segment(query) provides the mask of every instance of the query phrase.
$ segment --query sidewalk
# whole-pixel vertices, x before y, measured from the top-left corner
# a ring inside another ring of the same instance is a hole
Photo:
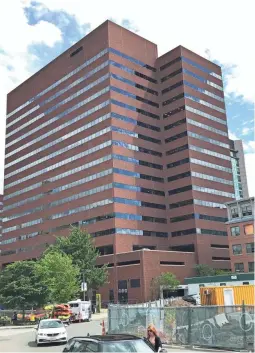
[[[103,320],[107,321],[108,313],[109,312],[105,309],[103,309],[102,308],[101,313],[92,314],[92,320],[95,321]],[[38,326],[36,325],[26,325],[22,326],[23,325],[19,326],[0,326],[0,330],[17,329],[33,329]]]

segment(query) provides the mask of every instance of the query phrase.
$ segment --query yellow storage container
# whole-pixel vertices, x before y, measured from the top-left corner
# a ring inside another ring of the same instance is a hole
[[[255,305],[255,297],[254,299],[255,294],[254,285],[244,285],[240,286],[227,286],[201,287],[200,289],[201,305],[217,305],[221,306],[228,305],[242,305],[243,301],[245,305]]]

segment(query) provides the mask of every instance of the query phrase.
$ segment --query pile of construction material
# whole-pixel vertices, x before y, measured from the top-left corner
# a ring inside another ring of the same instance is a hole
[[[167,303],[166,307],[194,307],[195,305],[180,298],[179,298],[171,300]]]

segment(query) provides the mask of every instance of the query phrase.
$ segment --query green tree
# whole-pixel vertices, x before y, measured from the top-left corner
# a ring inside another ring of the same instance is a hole
[[[151,299],[154,300],[159,298],[160,296],[160,287],[162,286],[169,289],[175,289],[180,283],[180,281],[176,279],[176,277],[173,273],[169,272],[164,272],[166,273],[162,273],[161,275],[157,277],[152,279],[151,284],[151,288],[150,286],[151,292]]]
[[[38,274],[41,279],[42,283],[48,288],[49,294],[49,301],[53,303],[64,303],[69,301],[73,299],[78,294],[80,290],[79,275],[79,270],[77,266],[73,265],[71,257],[62,252],[55,250],[51,250],[43,255],[43,256],[37,264],[36,269]]]
[[[232,272],[229,272],[231,271],[219,269],[215,269],[209,266],[210,265],[202,264],[198,264],[194,266],[195,272],[196,270],[196,275],[199,277],[213,276],[218,275],[225,275]]]
[[[46,251],[46,252],[54,250],[60,251],[71,257],[73,264],[79,268],[80,272],[80,280],[82,280],[82,276],[85,275],[85,280],[88,284],[88,287],[96,289],[105,284],[108,277],[108,273],[106,265],[100,268],[96,266],[96,261],[99,255],[99,254],[93,243],[92,237],[84,230],[77,227],[72,227],[70,235],[67,237],[58,237],[55,244],[50,246]]]
[[[215,270],[208,265],[204,264],[196,264],[194,267],[195,270],[198,277],[209,276],[214,276],[215,274]]]
[[[15,309],[19,309],[23,310],[23,315],[25,309],[40,306],[46,303],[48,299],[48,291],[47,287],[43,284],[39,275],[36,270],[36,261],[19,261],[12,264],[8,265],[5,269],[0,272],[0,301],[4,304],[9,308]]]

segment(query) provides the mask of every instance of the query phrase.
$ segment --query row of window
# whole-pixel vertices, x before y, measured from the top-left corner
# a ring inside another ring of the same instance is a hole
[[[139,207],[145,207],[159,209],[166,209],[165,205],[141,201],[132,199],[128,199],[116,197],[109,199],[107,199],[83,206],[73,209],[66,210],[65,212],[60,213],[51,215],[50,219],[56,219],[81,212],[84,211],[95,208],[108,205],[109,204],[118,203],[136,206]]]
[[[26,180],[28,180],[34,177],[45,173],[49,171],[57,168],[70,162],[78,159],[84,156],[88,155],[112,145],[120,146],[131,150],[138,151],[145,153],[158,155],[158,152],[153,153],[154,151],[143,148],[122,142],[123,141],[112,141],[110,140],[94,147],[90,149],[68,158],[48,167],[38,171],[25,177],[15,181],[5,186],[6,189],[14,185],[16,185]],[[123,160],[133,163],[147,166],[156,169],[162,170],[164,166],[157,164],[153,163],[144,161],[140,161],[136,159],[128,157],[122,156]],[[74,144],[68,146],[64,148],[67,150],[73,147],[70,146],[77,145],[81,144],[82,139]],[[43,158],[47,159],[51,158],[49,155]],[[55,155],[59,154],[59,150],[53,154]],[[17,172],[16,170],[10,174],[16,174]],[[38,160],[32,164],[34,165],[37,164]],[[119,159],[122,157],[115,157]]]
[[[235,272],[244,272],[244,264],[242,263],[236,263],[234,264],[235,270]],[[254,272],[254,261],[252,262],[248,262],[248,272]]]
[[[166,232],[161,232],[142,230],[133,229],[123,228],[113,228],[105,230],[104,230],[93,233],[90,234],[94,237],[105,236],[105,235],[118,234],[133,235],[142,236],[161,237],[166,238],[168,237],[168,233]]]
[[[95,61],[109,52],[124,58],[130,61],[131,62],[136,64],[141,67],[146,68],[151,71],[156,72],[156,69],[142,62],[115,49],[111,48],[108,48],[103,50],[90,59],[85,61],[82,65],[78,66],[77,68],[66,75],[59,80],[54,83],[50,86],[18,107],[7,115],[7,119],[13,115],[20,110],[33,102],[37,99],[41,97],[48,92],[56,87],[60,84],[68,79]]]
[[[181,56],[165,64],[160,67],[160,71],[162,71],[176,63],[182,60],[183,61],[197,68],[206,73],[210,74],[210,75],[215,77],[219,79],[220,80],[222,79],[220,75],[217,74],[211,70],[195,62],[194,61],[183,56]]]
[[[184,80],[183,83],[185,85],[201,93],[209,96],[219,101],[224,102],[224,98],[222,98],[222,97],[211,92],[204,89],[193,84],[188,81]]]
[[[195,204],[201,206],[216,208],[226,208],[225,204],[223,204],[207,201],[195,199],[188,199],[190,200],[186,200],[175,203],[169,204],[169,208],[172,209],[173,209],[186,206],[189,205]]]
[[[171,236],[173,237],[190,235],[195,234],[211,235],[216,236],[227,236],[227,232],[223,231],[221,231],[209,229],[191,228],[193,229],[187,229],[179,231],[171,232]]]
[[[163,114],[163,119],[165,119],[178,113],[182,111],[185,111],[185,105],[183,105],[179,107],[167,112]]]
[[[186,120],[188,123],[203,129],[214,132],[215,133],[219,134],[223,136],[228,136],[228,133],[224,131],[217,129],[211,126],[206,125],[197,121],[193,120],[189,118],[186,119]]]
[[[237,207],[231,207],[230,212],[231,210],[231,218],[238,218],[242,216],[242,217],[251,216],[252,214],[252,208],[250,204],[244,204],[242,205],[241,205],[240,209]]]
[[[226,155],[215,152],[214,151],[203,148],[197,146],[191,145],[189,145],[189,148],[192,150],[205,154],[216,157],[222,159],[226,160],[230,160],[230,157]]]
[[[59,102],[56,105],[52,106],[43,112],[29,120],[23,124],[19,126],[10,132],[6,134],[6,138],[10,137],[11,136],[17,132],[24,129],[26,127],[46,116],[47,114],[51,113],[60,107],[80,96],[89,90],[105,81],[111,76],[108,72],[107,74],[99,78],[88,85]],[[86,99],[71,107],[61,113],[60,114],[61,117],[68,114],[78,108],[90,102],[94,99],[98,97],[94,94]],[[108,86],[105,91],[104,93],[110,90],[109,86]],[[100,96],[101,91],[96,93]]]
[[[34,251],[38,249],[43,250],[41,249],[45,249],[46,245],[44,244],[38,244],[38,245],[26,247],[21,248],[17,249],[9,250],[5,250],[1,251],[0,255],[3,256],[9,256],[7,255],[17,254],[21,252],[30,252]]]
[[[0,240],[0,245],[4,245],[16,242],[16,241],[20,241],[28,239],[33,238],[39,235],[39,232],[34,232],[26,235],[22,235],[17,237],[11,238],[1,241]]]
[[[227,124],[226,120],[221,119],[210,114],[206,113],[202,111],[186,105],[186,110],[190,112],[201,116],[208,119],[219,123],[223,125],[227,125]]]
[[[175,223],[187,220],[194,219],[199,219],[211,221],[220,222],[224,223],[227,222],[228,218],[215,216],[206,215],[202,214],[192,213],[193,214],[189,214],[181,216],[170,218],[170,222],[173,223]]]
[[[132,93],[127,91],[114,86],[110,86],[111,91],[114,91],[120,94],[124,95],[128,97],[142,102],[157,108],[159,108],[159,104],[152,101],[136,95]]]
[[[244,234],[247,235],[254,235],[254,224],[248,224],[244,225]],[[240,227],[238,226],[233,226],[235,227],[231,227],[231,236],[239,236],[240,234]]]
[[[180,160],[167,164],[167,167],[168,169],[176,167],[187,163],[191,163],[207,167],[214,169],[220,170],[228,173],[232,173],[232,169],[230,168],[223,167],[223,166],[211,163],[201,160],[193,158],[185,158],[181,160]]]
[[[111,73],[111,77],[117,80],[132,86],[154,95],[157,96],[158,96],[158,92],[154,90],[139,84],[126,78],[119,75],[118,75]],[[113,65],[119,67],[124,65],[118,64],[120,63],[112,62],[111,59],[109,63]]]
[[[36,219],[25,223],[23,223],[20,225],[18,225],[6,228],[2,230],[2,233],[5,233],[17,230],[17,229],[21,229],[32,226],[38,224],[42,223],[43,221],[43,219],[42,218],[38,218],[40,219]]]
[[[187,69],[183,68],[180,68],[172,72],[161,78],[161,83],[165,82],[171,78],[172,78],[182,73],[190,76],[204,83],[221,91],[223,91],[223,88],[219,85],[218,85],[211,81]]]
[[[223,91],[223,88],[220,86],[209,80],[208,80],[205,78],[187,69],[183,68],[183,73],[193,77],[194,78],[200,81],[201,82],[202,82],[221,91]]]
[[[40,103],[40,104],[27,111],[23,114],[18,117],[7,124],[7,128],[8,128],[17,122],[21,120],[29,115],[35,111],[41,108],[69,90],[74,87],[78,85],[87,79],[107,66],[108,66],[109,62],[105,60],[105,62],[98,66],[70,84],[64,88],[60,90],[53,95],[48,98]],[[52,110],[47,110],[43,113],[46,114]],[[90,84],[89,86],[85,86],[84,89],[87,90],[86,87],[90,87]]]
[[[242,249],[242,245],[240,244],[234,244],[236,245],[232,245],[232,249],[233,255],[242,255],[243,251]],[[245,245],[246,253],[249,254],[253,254],[254,252],[254,242],[250,243],[246,243]]]
[[[186,118],[184,118],[168,125],[164,126],[164,130],[166,131],[181,125],[184,124],[186,124]]]
[[[167,223],[167,222],[166,218],[162,218],[146,216],[136,214],[132,214],[115,212],[110,214],[99,216],[84,220],[80,222],[78,222],[82,225],[94,224],[100,221],[102,221],[115,218],[136,221],[142,221],[156,223],[163,223],[163,224]]]
[[[207,193],[222,196],[232,198],[234,198],[234,194],[226,192],[219,190],[209,188],[193,185],[189,185],[182,187],[167,191],[169,195],[173,195],[191,190]]]
[[[205,136],[200,135],[196,133],[194,133],[190,131],[188,131],[188,136],[198,139],[199,139],[206,142],[216,145],[221,146],[221,147],[229,149],[229,144],[224,143],[217,140],[212,139]]]
[[[180,146],[170,150],[169,149],[166,153],[165,152],[166,156],[175,154],[176,153],[186,150],[189,148],[189,145],[187,144]]]
[[[196,102],[203,105],[215,110],[222,113],[225,113],[225,109],[221,108],[206,101],[192,95],[185,93],[185,98],[187,98]]]
[[[116,100],[115,99],[111,99],[111,104],[113,104],[129,110],[134,111],[138,113],[152,118],[158,120],[160,120],[160,116],[158,115],[144,110],[124,103]]]

